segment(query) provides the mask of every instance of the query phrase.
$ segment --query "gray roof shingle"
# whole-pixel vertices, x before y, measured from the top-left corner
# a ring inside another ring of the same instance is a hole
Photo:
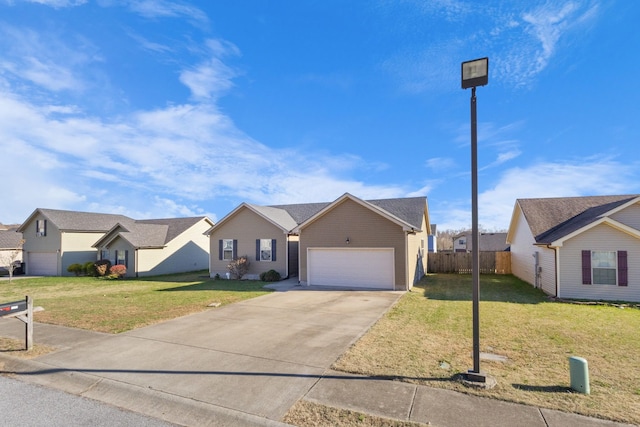
[[[134,220],[123,215],[82,212],[39,208],[38,211],[54,224],[60,231],[95,232],[104,232],[108,231],[118,223],[125,225],[133,224]]]
[[[364,201],[381,209],[407,223],[417,230],[421,229],[424,212],[426,205],[426,197],[414,197],[412,198],[401,198],[370,200]],[[277,205],[271,207],[286,210],[296,223],[290,230],[301,224],[331,204],[329,201],[324,203],[293,204],[291,205]]]
[[[636,198],[639,195],[619,195],[615,196],[593,196],[558,198],[519,199],[517,201],[537,243],[550,243],[575,231],[595,221],[603,214]]]
[[[0,250],[12,250],[21,248],[21,241],[23,237],[22,233],[20,233],[14,230],[0,230]]]

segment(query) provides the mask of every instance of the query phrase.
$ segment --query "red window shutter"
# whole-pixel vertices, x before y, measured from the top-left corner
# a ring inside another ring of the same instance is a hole
[[[617,255],[618,263],[618,286],[628,286],[628,276],[627,255],[627,251],[618,251]]]
[[[591,250],[582,250],[582,284],[589,285],[592,283],[591,278]]]

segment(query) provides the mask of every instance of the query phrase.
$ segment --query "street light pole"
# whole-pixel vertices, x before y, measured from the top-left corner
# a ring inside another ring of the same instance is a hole
[[[472,88],[470,101],[471,117],[471,166],[472,200],[472,271],[473,307],[473,369],[468,371],[465,377],[468,382],[487,384],[487,376],[480,369],[479,315],[479,296],[480,292],[479,275],[479,241],[478,218],[477,139],[477,112],[476,87],[488,84],[488,58],[482,58],[474,60],[463,62],[461,69],[461,81],[463,89]]]
[[[472,87],[470,103],[471,117],[471,146],[472,200],[472,273],[473,295],[473,359],[474,363],[473,370],[473,374],[480,374],[480,354],[479,331],[479,241],[478,218],[478,193],[477,160],[477,114],[476,109],[477,105],[476,98],[476,86]]]

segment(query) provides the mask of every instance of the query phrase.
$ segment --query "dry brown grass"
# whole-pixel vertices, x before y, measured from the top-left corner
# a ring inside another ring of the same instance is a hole
[[[32,350],[25,350],[25,341],[2,337],[0,337],[0,353],[15,357],[27,359],[38,357],[56,350],[54,347],[46,346],[47,345],[34,344]]]
[[[350,427],[354,426],[363,427],[416,427],[425,426],[426,424],[404,421],[395,420],[361,413],[349,410],[336,408],[305,401],[299,401],[294,405],[284,417],[283,422],[300,427]]]
[[[637,334],[640,329],[640,309],[602,305],[580,305],[552,302],[540,292],[510,276],[481,276],[480,329],[481,351],[506,356],[507,362],[481,361],[481,369],[497,379],[498,384],[493,390],[478,390],[466,387],[456,380],[459,374],[473,367],[472,353],[471,280],[469,276],[432,275],[409,293],[334,365],[334,369],[365,375],[395,377],[405,381],[591,416],[636,424],[640,424],[640,372],[637,367],[640,344]],[[589,363],[591,394],[585,395],[570,391],[568,356],[583,356]]]

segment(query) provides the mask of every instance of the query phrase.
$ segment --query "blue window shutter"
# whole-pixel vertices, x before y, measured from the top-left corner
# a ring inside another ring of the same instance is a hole
[[[44,220],[44,236],[48,235],[47,234],[47,220]]]
[[[125,250],[125,267],[129,268],[128,267],[128,250]]]
[[[261,260],[260,253],[260,239],[256,239],[256,249],[255,254],[256,258],[255,259],[256,261],[260,261]]]
[[[272,261],[276,261],[276,239],[272,239],[271,244],[272,257]]]
[[[618,286],[628,286],[628,272],[627,255],[627,251],[618,251]]]
[[[238,241],[234,239],[233,242],[233,255],[232,257],[234,260],[237,259],[237,249]]]
[[[221,239],[220,238],[218,247],[219,249],[219,260],[223,260],[223,240]]]
[[[591,250],[582,250],[582,284],[591,285]]]

